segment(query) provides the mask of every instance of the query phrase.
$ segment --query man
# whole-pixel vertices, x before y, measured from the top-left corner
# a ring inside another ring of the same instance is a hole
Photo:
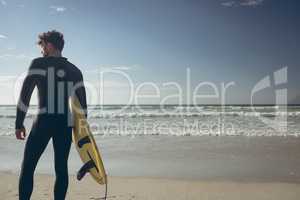
[[[24,81],[18,103],[15,128],[16,139],[24,140],[26,136],[26,131],[23,124],[27,111],[33,90],[36,86],[38,90],[38,113],[34,122],[26,143],[19,183],[19,200],[29,200],[31,196],[33,188],[33,178],[35,169],[39,159],[46,147],[50,139],[52,139],[54,150],[56,179],[54,189],[54,200],[64,200],[65,198],[68,186],[68,165],[67,165],[71,142],[72,127],[69,122],[70,116],[69,111],[68,100],[71,95],[77,95],[87,117],[86,94],[81,71],[61,55],[64,45],[64,39],[62,34],[54,30],[40,34],[38,43],[42,49],[43,57],[34,59],[31,64],[27,75]]]

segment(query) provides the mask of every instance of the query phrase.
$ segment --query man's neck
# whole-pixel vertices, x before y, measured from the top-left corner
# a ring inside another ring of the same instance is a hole
[[[62,55],[60,51],[56,51],[54,52],[49,54],[48,56],[55,57],[62,57]]]

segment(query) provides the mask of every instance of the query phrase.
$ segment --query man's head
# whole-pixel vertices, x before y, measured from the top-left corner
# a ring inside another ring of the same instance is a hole
[[[56,53],[57,52],[62,52],[62,51],[64,47],[64,39],[63,34],[55,30],[53,30],[51,31],[45,32],[40,34],[38,37],[39,38],[38,43],[41,47],[42,48],[42,52],[41,52],[45,57]]]

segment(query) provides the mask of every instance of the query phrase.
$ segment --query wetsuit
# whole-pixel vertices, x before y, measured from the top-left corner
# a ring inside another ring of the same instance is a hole
[[[33,189],[33,180],[34,172],[38,161],[45,148],[52,137],[54,152],[54,157],[56,178],[54,190],[54,200],[64,200],[65,198],[68,186],[68,167],[67,163],[70,150],[72,129],[70,117],[70,112],[68,104],[68,98],[72,95],[76,94],[84,110],[87,115],[86,94],[81,71],[64,57],[44,57],[33,60],[23,84],[18,104],[15,128],[18,129],[22,128],[24,120],[32,93],[36,86],[38,90],[38,113],[35,119],[26,143],[19,182],[19,200],[29,200]]]

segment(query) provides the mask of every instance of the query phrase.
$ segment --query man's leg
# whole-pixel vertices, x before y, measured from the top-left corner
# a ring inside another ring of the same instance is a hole
[[[50,137],[45,133],[39,132],[44,130],[38,130],[34,128],[33,128],[30,133],[29,135],[25,146],[24,155],[21,171],[19,181],[19,200],[29,200],[31,196],[33,188],[33,178],[35,169],[37,164],[40,157],[44,151],[50,139]]]
[[[66,127],[61,129],[57,132],[53,134],[53,145],[54,149],[55,167],[56,178],[54,190],[54,200],[64,200],[65,198],[68,186],[68,160],[72,139],[72,129],[70,128],[66,128]]]

